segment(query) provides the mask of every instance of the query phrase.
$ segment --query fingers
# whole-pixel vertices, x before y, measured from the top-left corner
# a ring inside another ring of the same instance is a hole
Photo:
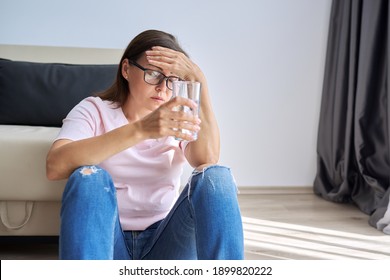
[[[180,106],[186,106],[192,109],[193,110],[197,110],[198,108],[198,104],[194,101],[190,99],[178,96],[176,96],[169,101],[163,105],[161,105],[171,110],[173,110],[175,107]]]
[[[195,140],[194,136],[200,131],[200,125],[194,122],[183,121],[179,121],[176,119],[172,119],[170,124],[171,130],[171,136],[173,136],[179,139],[182,139],[187,141],[191,141]],[[183,113],[181,112],[175,112],[178,113]]]
[[[197,104],[188,99],[177,97],[166,103],[150,114],[144,117],[140,122],[141,131],[146,138],[155,138],[155,139],[167,136],[172,136],[189,141],[194,141],[192,134],[200,130],[200,124],[201,122],[197,115],[190,111],[189,108],[193,110],[197,110]],[[188,109],[186,111],[174,111],[179,107],[184,107]]]
[[[194,125],[199,126],[201,122],[201,120],[195,115],[191,112],[179,111],[171,111],[169,115],[170,119],[178,123],[179,123],[176,127],[179,128],[183,128],[185,127],[180,127],[180,123],[179,122],[190,123]]]
[[[154,58],[159,59],[173,60],[183,56],[186,57],[183,53],[167,48],[159,46],[155,46],[150,50],[146,51],[146,55]]]
[[[146,51],[146,58],[150,64],[163,69],[172,73],[178,76],[183,79],[190,75],[188,74],[193,72],[193,65],[189,58],[184,54],[180,52],[167,48],[156,46],[150,50]]]
[[[185,131],[193,133],[194,132],[198,132],[200,131],[200,127],[199,125],[192,122],[183,121],[171,120],[171,124],[170,125],[171,129],[174,133],[174,136],[178,136],[177,133],[178,132],[183,132]]]
[[[171,136],[173,136],[177,139],[178,139],[191,142],[192,141],[196,140],[196,138],[194,134],[192,133],[188,133],[188,131],[182,130],[177,130],[179,131],[174,131],[174,135]]]
[[[169,136],[174,136],[174,137],[189,141],[193,141],[193,134],[199,132],[201,128],[200,127],[200,120],[195,116],[191,114],[183,112],[175,112],[173,111],[169,113],[169,116],[165,115],[164,120],[160,120],[158,127],[158,137]]]
[[[185,140],[189,141],[193,141],[193,134],[199,132],[200,128],[200,124],[201,122],[197,115],[192,112],[181,110],[176,111],[167,109],[166,113],[169,120],[168,127],[172,128],[171,129],[171,136]],[[172,104],[175,104],[175,101],[172,101]],[[178,106],[182,108],[182,105]],[[177,107],[172,108],[176,109]]]
[[[184,140],[191,141],[195,140],[193,136],[195,132],[196,133],[199,132],[200,128],[200,120],[197,116],[192,113],[181,111],[171,111],[170,116],[171,118],[169,126],[171,127],[173,134],[174,135],[171,135]]]
[[[170,105],[171,108],[165,108],[163,114],[164,118],[168,119],[174,122],[175,123],[170,123],[170,126],[176,128],[182,129],[186,129],[188,127],[185,127],[181,126],[181,123],[189,123],[192,125],[199,126],[201,122],[201,121],[198,116],[198,114],[193,112],[194,109],[196,113],[197,112],[197,108],[191,109],[182,105],[174,106]],[[174,101],[172,104],[175,105]]]
[[[182,60],[182,53],[174,51],[170,49],[161,47],[154,47],[150,50],[146,51],[146,57],[149,63],[153,64],[153,65],[161,67],[161,66],[165,66],[165,68],[174,64],[178,59]]]
[[[193,101],[189,99],[181,97],[174,97],[174,98],[165,104],[163,105],[166,109],[166,113],[170,119],[177,121],[188,122],[198,125],[202,122],[201,121],[198,116],[198,105]]]

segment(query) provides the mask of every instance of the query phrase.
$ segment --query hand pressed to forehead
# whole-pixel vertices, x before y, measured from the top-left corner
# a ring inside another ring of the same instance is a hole
[[[196,73],[199,71],[197,66],[183,53],[164,47],[156,46],[157,47],[152,47],[152,49],[145,52],[146,58],[150,64],[165,70],[165,71],[173,73],[173,75],[177,76],[183,80],[189,80],[193,81],[197,80],[196,77]]]

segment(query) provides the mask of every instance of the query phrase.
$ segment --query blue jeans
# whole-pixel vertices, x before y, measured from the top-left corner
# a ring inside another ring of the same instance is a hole
[[[177,201],[166,218],[150,226],[145,231],[122,231],[119,220],[115,188],[110,175],[104,170],[97,166],[89,166],[76,169],[68,180],[63,196],[61,214],[60,245],[60,259],[170,259],[174,260],[197,259],[243,259],[244,253],[242,221],[237,198],[237,189],[229,169],[221,166],[210,166],[201,171],[194,171],[188,183],[180,195]],[[82,172],[86,167],[89,173]]]

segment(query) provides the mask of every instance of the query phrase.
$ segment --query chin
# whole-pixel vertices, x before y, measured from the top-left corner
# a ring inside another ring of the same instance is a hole
[[[155,105],[149,106],[147,109],[151,112],[152,112],[158,109],[162,104],[158,104],[158,106],[156,103]]]

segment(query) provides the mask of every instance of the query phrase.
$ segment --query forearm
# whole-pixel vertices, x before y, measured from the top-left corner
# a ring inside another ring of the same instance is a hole
[[[215,115],[213,111],[211,103],[211,99],[208,93],[208,88],[205,79],[202,82],[200,111],[201,128],[198,134],[198,140],[189,143],[186,149],[186,157],[191,166],[196,167],[205,164],[214,164],[218,163],[220,154],[220,138],[219,129]]]
[[[58,180],[68,178],[75,168],[85,165],[95,165],[99,164],[103,161],[112,156],[136,144],[142,140],[134,125],[129,124],[99,136],[77,141],[72,141],[59,147],[55,142],[47,157],[46,167],[47,177],[52,180]]]

